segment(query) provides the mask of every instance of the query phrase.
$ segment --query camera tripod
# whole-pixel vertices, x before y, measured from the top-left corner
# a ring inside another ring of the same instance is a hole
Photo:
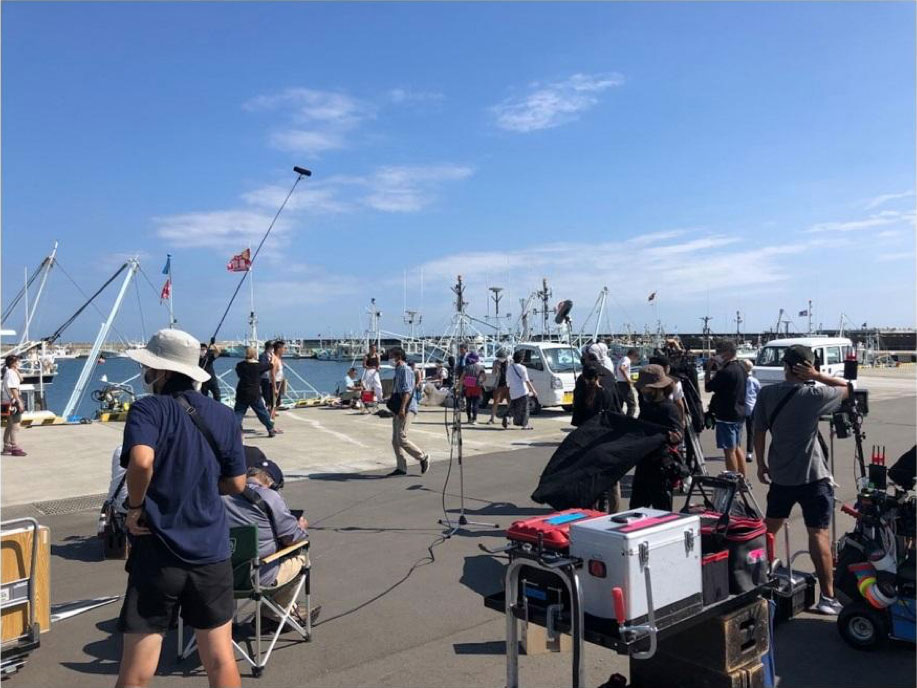
[[[458,337],[454,340],[452,348],[455,359],[455,371],[453,383],[453,412],[451,438],[452,449],[457,459],[459,470],[460,492],[460,506],[458,518],[454,520],[447,517],[438,520],[439,524],[445,526],[444,537],[449,538],[466,526],[474,526],[492,528],[497,528],[499,524],[470,521],[465,517],[463,451],[462,436],[462,411],[461,402],[463,386],[462,376],[457,374],[459,370],[464,368],[464,362],[459,359],[459,346],[464,340],[465,305],[464,298],[465,287],[461,275],[458,275],[456,284],[452,289],[456,296],[456,309],[459,315]]]

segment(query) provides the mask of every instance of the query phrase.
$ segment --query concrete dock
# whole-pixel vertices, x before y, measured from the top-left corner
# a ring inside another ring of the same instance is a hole
[[[384,478],[394,465],[390,447],[391,422],[346,411],[316,408],[284,412],[278,425],[287,432],[273,440],[256,433],[249,438],[279,462],[292,480],[283,491],[290,506],[304,508],[311,524],[315,601],[324,608],[311,643],[280,642],[262,679],[254,680],[248,666],[240,663],[245,685],[284,686],[489,686],[505,684],[504,617],[483,607],[482,596],[501,588],[503,561],[478,550],[478,545],[497,546],[503,542],[503,530],[515,519],[550,511],[528,499],[542,469],[569,426],[566,414],[548,411],[534,419],[536,430],[527,432],[480,425],[464,429],[466,500],[469,518],[496,523],[497,528],[469,528],[444,541],[439,524],[449,455],[442,408],[421,412],[412,435],[435,458],[430,472],[421,477],[414,466],[407,477]],[[121,561],[101,561],[95,534],[97,512],[91,497],[106,490],[111,450],[119,443],[121,425],[37,428],[23,432],[21,443],[30,454],[24,458],[2,457],[3,519],[30,514],[52,529],[52,604],[122,593],[126,578]],[[894,645],[872,656],[851,651],[839,638],[832,618],[806,614],[776,630],[776,658],[782,687],[913,686],[914,647]],[[113,684],[121,642],[114,630],[119,603],[55,624],[22,672],[10,679],[9,686],[90,686]],[[913,372],[906,376],[864,377],[863,384],[872,390],[866,444],[885,444],[890,461],[914,444],[917,401]],[[174,633],[167,636],[155,686],[207,686],[196,655],[177,663]],[[559,686],[569,684],[569,654],[521,657],[522,686]],[[627,659],[590,644],[586,651],[588,685],[598,685],[616,671],[627,674]],[[853,440],[838,441],[837,476],[841,500],[853,498]],[[807,538],[797,509],[791,522],[792,549],[802,549]],[[445,494],[446,510],[453,515],[458,505],[456,466]],[[707,457],[717,457],[711,432],[702,434]],[[754,484],[761,503],[767,488]],[[838,512],[840,533],[848,518]],[[711,471],[723,465],[713,458]]]

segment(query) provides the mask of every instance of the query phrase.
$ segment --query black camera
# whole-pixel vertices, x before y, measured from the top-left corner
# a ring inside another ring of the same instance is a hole
[[[712,410],[708,410],[704,414],[704,427],[709,430],[715,429],[716,425],[716,418]]]
[[[869,411],[868,396],[868,389],[854,389],[850,388],[851,394],[842,403],[840,409],[833,414],[831,422],[837,439],[846,439],[859,424],[860,420],[868,415]]]

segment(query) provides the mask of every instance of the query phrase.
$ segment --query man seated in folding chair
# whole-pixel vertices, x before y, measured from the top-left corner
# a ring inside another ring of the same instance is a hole
[[[308,629],[320,611],[320,607],[313,608],[310,613],[306,605],[294,604],[294,598],[303,586],[297,584],[302,573],[310,568],[308,545],[307,520],[302,516],[293,514],[278,491],[284,484],[283,473],[277,464],[269,459],[264,458],[256,463],[248,461],[246,488],[241,494],[223,497],[230,528],[255,524],[258,535],[258,555],[262,561],[279,551],[299,543],[307,543],[289,554],[260,567],[259,578],[261,586],[275,589],[269,595],[278,608],[285,612],[289,608],[291,618]],[[266,631],[276,630],[279,615],[267,605],[261,607],[262,629]]]

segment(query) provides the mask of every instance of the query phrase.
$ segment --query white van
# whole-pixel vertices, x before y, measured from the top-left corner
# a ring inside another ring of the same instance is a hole
[[[758,353],[754,368],[754,374],[763,386],[784,381],[783,356],[786,349],[794,345],[802,345],[813,349],[816,366],[824,373],[838,377],[843,377],[844,360],[855,351],[851,339],[813,336],[809,337],[778,339],[767,342]]]
[[[523,351],[522,365],[527,368],[529,377],[537,393],[537,399],[532,399],[532,412],[537,414],[543,407],[561,406],[566,410],[571,410],[576,377],[582,370],[580,354],[575,348],[567,344],[550,342],[525,342],[515,345],[515,351]],[[496,380],[491,367],[484,386],[486,396],[490,397]]]

